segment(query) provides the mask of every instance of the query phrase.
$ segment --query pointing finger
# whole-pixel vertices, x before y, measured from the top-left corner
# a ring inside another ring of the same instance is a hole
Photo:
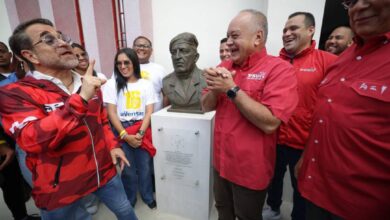
[[[89,65],[85,74],[85,75],[92,76],[93,76],[93,71],[95,63],[95,60],[93,59],[89,61]]]

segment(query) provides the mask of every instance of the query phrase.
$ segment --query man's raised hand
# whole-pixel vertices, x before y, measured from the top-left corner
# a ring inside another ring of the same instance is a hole
[[[87,70],[85,74],[82,78],[82,84],[80,92],[80,96],[86,101],[87,101],[93,97],[100,88],[106,81],[106,80],[98,78],[99,77],[93,76],[93,72],[95,61],[96,60],[90,60],[90,62]]]

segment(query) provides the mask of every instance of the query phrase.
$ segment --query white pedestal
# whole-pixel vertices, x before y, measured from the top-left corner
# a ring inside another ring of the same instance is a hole
[[[169,112],[165,108],[153,114],[152,115],[152,125],[153,143],[157,150],[157,153],[154,159],[154,163],[156,187],[156,198],[159,211],[178,215],[193,220],[204,220],[209,219],[211,208],[213,204],[212,181],[212,166],[211,162],[214,121],[215,112],[210,112],[203,114],[196,114]]]

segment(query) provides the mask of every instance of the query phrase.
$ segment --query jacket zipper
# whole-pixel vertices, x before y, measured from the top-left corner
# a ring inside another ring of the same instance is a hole
[[[86,122],[85,118],[83,118],[83,122],[84,122],[88,130],[89,135],[91,140],[92,145],[92,149],[95,163],[96,167],[96,172],[98,188],[100,187],[100,183],[99,166],[97,160],[95,149],[93,138],[92,134],[87,122]]]

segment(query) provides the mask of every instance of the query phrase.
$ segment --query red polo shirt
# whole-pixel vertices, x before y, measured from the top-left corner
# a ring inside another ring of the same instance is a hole
[[[270,134],[266,134],[254,125],[243,116],[236,106],[225,94],[221,94],[218,98],[216,110],[215,122],[214,145],[214,167],[219,172],[220,176],[232,182],[245,187],[256,190],[262,190],[267,187],[273,175],[276,151],[275,147],[276,141],[276,133]],[[233,65],[232,61],[224,62],[220,65],[232,71],[237,71],[234,79],[235,83],[248,95],[253,99],[266,106],[272,113],[276,117],[286,123],[298,102],[297,98],[296,77],[292,66],[286,62],[278,58],[267,55],[265,48],[260,52],[253,53],[241,67]]]
[[[337,56],[327,52],[315,49],[316,42],[313,39],[311,46],[294,57],[290,57],[284,48],[280,52],[280,57],[293,65],[295,69],[298,82],[298,91],[299,101],[296,109],[287,124],[283,123],[280,127],[278,142],[280,144],[284,144],[294,148],[303,150],[308,137],[312,121],[312,117],[313,111],[317,98],[318,85],[325,76],[325,72],[328,66],[334,62],[337,58]]]
[[[390,42],[390,31],[387,34],[364,43],[360,42],[348,48],[330,68],[326,77],[321,83],[319,90],[319,95],[313,119],[313,126],[304,155],[304,159],[298,180],[298,185],[302,196],[332,213],[348,220],[387,219],[390,215]]]

